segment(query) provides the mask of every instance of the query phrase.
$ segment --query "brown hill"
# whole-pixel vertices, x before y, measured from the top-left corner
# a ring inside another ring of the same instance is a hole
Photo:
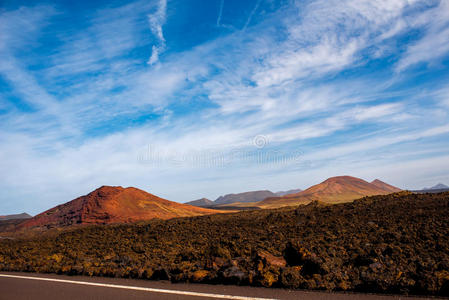
[[[399,189],[384,183],[379,180],[374,184],[361,179],[349,176],[339,176],[330,178],[319,184],[313,186],[299,193],[289,195],[281,197],[274,197],[255,203],[258,206],[262,208],[270,208],[295,205],[306,204],[312,201],[318,201],[333,204],[347,202],[366,196],[388,194],[392,192],[391,189]]]
[[[214,203],[217,205],[223,205],[235,203],[255,202],[263,200],[269,197],[273,197],[276,196],[273,192],[266,190],[263,190],[259,191],[253,191],[235,194],[228,194],[217,198]]]
[[[22,214],[18,214],[8,215],[0,216],[0,221],[11,220],[17,220],[22,219],[20,220],[31,218],[32,216],[26,213],[20,213]]]
[[[43,228],[62,227],[73,225],[121,223],[127,223],[156,218],[163,219],[211,214],[218,213],[214,210],[201,208],[169,201],[133,187],[125,188],[121,187],[103,186],[88,194],[75,199],[71,201],[48,210],[20,224],[19,228],[45,227]]]
[[[392,193],[401,191],[402,190],[394,186],[388,184],[378,179],[376,179],[370,183],[386,191],[387,192]]]
[[[188,202],[184,203],[186,204],[198,207],[210,207],[216,204],[215,203],[215,202],[206,198],[200,198],[202,199],[195,200]]]
[[[283,191],[279,191],[274,194],[277,196],[285,196],[287,195],[294,194],[298,193],[302,191],[302,189],[290,189],[292,190]]]

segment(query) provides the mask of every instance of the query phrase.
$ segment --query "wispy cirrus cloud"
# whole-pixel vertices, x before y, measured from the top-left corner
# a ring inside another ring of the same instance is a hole
[[[434,7],[413,20],[409,20],[411,27],[423,28],[424,33],[420,39],[408,46],[404,54],[396,65],[396,71],[403,71],[410,67],[419,63],[432,63],[439,60],[449,52],[449,46],[447,42],[449,39],[449,3],[446,1],[441,1]]]
[[[162,51],[164,51],[166,42],[164,36],[162,27],[166,20],[167,0],[159,0],[158,6],[156,12],[153,13],[147,16],[149,21],[151,31],[157,40],[157,45],[152,45],[152,52],[148,62],[151,65],[157,62]]]

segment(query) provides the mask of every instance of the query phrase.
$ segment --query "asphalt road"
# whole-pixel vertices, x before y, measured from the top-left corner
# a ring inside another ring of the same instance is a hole
[[[367,294],[356,294],[292,291],[281,289],[274,289],[249,287],[218,285],[190,284],[173,284],[169,282],[110,278],[102,278],[75,276],[68,276],[45,274],[15,273],[1,272],[0,277],[0,300],[20,300],[24,299],[43,300],[61,299],[65,300],[80,299],[84,300],[97,299],[184,299],[271,299],[361,299],[402,299],[398,296],[386,296]]]

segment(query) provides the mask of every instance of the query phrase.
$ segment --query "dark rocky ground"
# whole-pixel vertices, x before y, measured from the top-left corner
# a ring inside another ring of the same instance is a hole
[[[19,224],[23,222],[27,219],[9,219],[7,220],[0,220],[0,233],[5,232],[10,232],[14,230],[17,226]]]
[[[327,206],[315,203],[300,207],[271,210],[246,211],[237,213],[175,219],[166,221],[156,220],[147,223],[85,227],[56,234],[50,233],[24,239],[0,239],[0,270],[71,274],[97,276],[129,277],[155,280],[166,279],[176,282],[222,283],[303,289],[337,290],[449,296],[449,193],[429,194],[414,194],[402,192],[393,195],[368,197],[350,203]]]

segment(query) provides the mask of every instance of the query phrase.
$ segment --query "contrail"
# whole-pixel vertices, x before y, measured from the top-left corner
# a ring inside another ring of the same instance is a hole
[[[262,1],[258,0],[255,6],[252,11],[251,11],[245,24],[243,28],[241,29],[244,30],[245,30],[249,24],[254,14],[258,8],[260,4],[260,2]]]
[[[219,13],[217,20],[217,26],[221,26],[220,25],[222,14],[224,2],[224,0],[221,0],[220,6]]]

